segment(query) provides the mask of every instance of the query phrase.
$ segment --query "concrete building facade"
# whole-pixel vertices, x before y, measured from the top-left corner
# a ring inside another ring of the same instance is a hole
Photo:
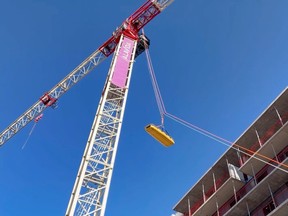
[[[267,215],[272,216],[284,216],[288,215],[288,88],[286,88],[257,119],[251,125],[201,178],[183,197],[175,206],[174,209],[178,215],[191,216],[263,216]]]

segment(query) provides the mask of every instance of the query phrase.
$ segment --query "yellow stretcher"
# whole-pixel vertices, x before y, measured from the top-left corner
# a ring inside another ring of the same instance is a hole
[[[163,145],[166,147],[168,147],[174,144],[174,141],[172,137],[171,137],[166,133],[160,129],[156,126],[152,124],[150,124],[146,126],[145,129],[149,134]]]

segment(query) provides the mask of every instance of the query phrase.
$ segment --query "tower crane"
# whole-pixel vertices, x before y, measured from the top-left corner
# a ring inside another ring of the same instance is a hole
[[[58,99],[72,87],[108,57],[114,53],[94,120],[90,132],[79,169],[72,192],[66,212],[66,216],[78,215],[85,216],[104,216],[112,175],[125,108],[134,60],[137,56],[141,54],[150,43],[148,38],[143,34],[138,33],[141,29],[168,6],[174,1],[172,0],[148,0],[130,16],[113,32],[112,36],[95,51],[49,91],[44,94],[39,100],[5,129],[0,133],[0,147],[16,134],[30,122],[42,113],[48,107],[55,107]]]

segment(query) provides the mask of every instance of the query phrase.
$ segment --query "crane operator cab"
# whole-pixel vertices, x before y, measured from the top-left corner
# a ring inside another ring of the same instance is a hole
[[[172,137],[171,137],[165,132],[156,126],[152,124],[150,124],[145,127],[146,132],[159,142],[166,147],[170,147],[171,146],[175,143]]]

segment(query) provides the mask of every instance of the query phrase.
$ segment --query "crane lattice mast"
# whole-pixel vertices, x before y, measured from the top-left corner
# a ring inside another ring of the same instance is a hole
[[[137,43],[137,38],[132,38],[122,35],[110,67],[109,73],[93,124],[90,133],[72,193],[66,214],[67,216],[72,215],[104,215],[109,188],[118,144],[119,137],[123,119],[124,112],[129,86]]]
[[[5,129],[0,134],[0,147],[40,114],[48,107],[54,107],[59,98],[108,57],[114,53],[114,54],[95,117],[91,129],[83,156],[66,212],[66,216],[104,216],[114,164],[123,118],[128,92],[132,69],[135,57],[142,53],[149,43],[149,40],[143,35],[138,34],[141,29],[164,9],[175,0],[147,0],[144,4],[125,20],[123,24],[113,32],[113,35],[102,45],[49,91],[42,96],[39,100]]]

